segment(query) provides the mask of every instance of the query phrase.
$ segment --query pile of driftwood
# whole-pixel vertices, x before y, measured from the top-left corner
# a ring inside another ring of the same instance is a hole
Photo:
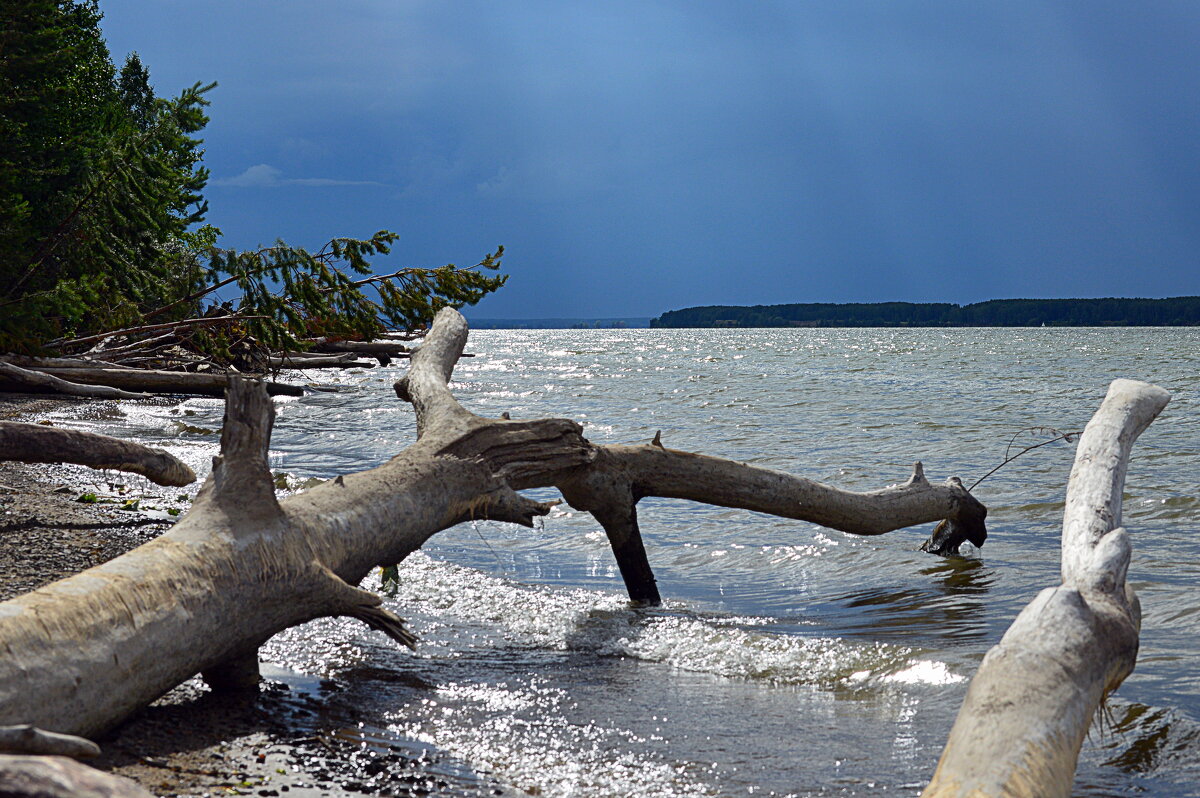
[[[570,419],[484,419],[462,408],[448,389],[451,373],[467,339],[466,322],[453,310],[443,310],[395,391],[416,410],[418,440],[381,467],[340,477],[278,502],[266,461],[274,408],[261,383],[230,380],[220,456],[191,509],[170,532],[106,564],[0,604],[0,723],[20,725],[0,734],[0,748],[71,755],[91,750],[81,738],[100,734],[197,672],[216,690],[253,686],[258,680],[257,648],[276,632],[321,616],[353,616],[406,646],[415,640],[376,595],[355,587],[374,567],[399,562],[439,531],[476,518],[530,525],[554,506],[517,493],[526,488],[555,486],[572,506],[590,512],[605,529],[631,599],[649,604],[660,600],[638,526],[636,503],[646,495],[679,498],[801,519],[866,536],[940,519],[947,551],[967,539],[983,542],[986,510],[956,479],[931,484],[918,463],[909,482],[867,493],[848,492],[780,472],[663,447],[660,439],[638,446],[594,445]],[[1122,488],[1132,442],[1168,401],[1165,390],[1119,379],[1083,435],[1068,491],[1063,543],[1063,584],[1036,598],[980,666],[926,796],[1068,796],[1081,741],[1098,704],[1132,670],[1140,617],[1136,598],[1125,580],[1130,551],[1128,534],[1119,528]],[[30,783],[99,778],[59,757],[0,757],[0,778],[25,778]],[[78,780],[67,794],[146,795],[134,786],[112,781],[108,793],[86,792]]]
[[[244,347],[241,370],[232,365],[217,365],[188,345],[196,330],[244,321],[247,317],[219,315],[137,327],[84,337],[51,341],[46,347],[60,356],[36,357],[0,354],[0,391],[50,393],[96,398],[141,398],[153,394],[224,396],[230,373],[274,374],[282,370],[365,367],[390,364],[393,358],[408,358],[412,349],[397,339],[409,340],[406,333],[391,333],[378,341],[347,341],[318,338],[301,340],[304,351],[268,351],[258,347]],[[302,395],[302,387],[269,381],[266,388],[271,395]]]

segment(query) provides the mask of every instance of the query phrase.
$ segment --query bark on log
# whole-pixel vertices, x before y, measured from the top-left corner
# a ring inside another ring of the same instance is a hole
[[[166,451],[95,433],[17,422],[0,422],[0,459],[30,463],[74,463],[98,469],[113,469],[142,475],[159,485],[182,486],[195,482],[196,477],[191,468]]]
[[[1062,538],[1062,586],[1044,590],[1019,615],[998,645],[989,651],[972,681],[933,778],[923,794],[925,798],[990,798],[994,796],[1070,796],[1081,743],[1104,697],[1117,688],[1135,667],[1140,623],[1140,603],[1126,578],[1131,552],[1129,537],[1121,525],[1122,492],[1132,443],[1167,404],[1170,394],[1155,385],[1117,379],[1080,439],[1068,487]]]
[[[223,396],[229,383],[229,376],[222,374],[179,372],[117,368],[62,368],[53,370],[53,378],[93,386],[109,386],[127,391],[142,391],[148,393],[217,396]],[[268,381],[265,385],[269,395],[303,396],[303,387]],[[5,367],[14,368],[5,364],[0,364],[0,390],[12,390]],[[147,398],[145,394],[127,394],[117,398]],[[51,377],[48,371],[31,372],[44,377]]]
[[[6,362],[0,362],[0,391],[23,391],[40,393],[45,392],[92,398],[117,399],[132,399],[149,398],[147,394],[132,392],[108,385],[82,384],[40,371],[22,368]]]
[[[381,467],[340,477],[277,503],[266,459],[274,408],[259,384],[230,380],[220,458],[189,512],[167,534],[101,566],[0,605],[0,636],[9,654],[0,659],[0,723],[32,723],[46,729],[89,736],[105,729],[199,671],[216,683],[254,681],[254,651],[275,632],[320,616],[354,616],[405,645],[413,642],[400,620],[380,606],[381,598],[353,587],[374,567],[399,562],[436,532],[472,519],[495,519],[529,526],[555,504],[531,501],[516,490],[558,485],[572,502],[595,513],[608,532],[633,598],[659,600],[636,524],[635,503],[645,495],[673,496],[812,519],[860,533],[875,534],[907,524],[950,517],[983,535],[983,509],[959,484],[931,485],[918,473],[909,484],[865,494],[841,492],[787,475],[655,446],[607,447],[588,443],[577,423],[562,419],[523,421],[481,418],[467,411],[454,398],[447,385],[467,338],[466,322],[455,310],[443,309],[396,391],[416,409],[418,440]],[[863,517],[884,514],[882,522]]]

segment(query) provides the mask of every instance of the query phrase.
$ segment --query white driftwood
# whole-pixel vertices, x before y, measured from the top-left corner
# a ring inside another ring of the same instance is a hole
[[[81,397],[113,399],[130,399],[149,398],[147,394],[134,392],[106,385],[84,384],[66,379],[40,371],[23,368],[0,360],[0,390],[4,390],[3,383],[7,383],[17,390],[27,390],[37,392],[48,392]]]
[[[0,422],[0,459],[30,463],[73,463],[100,469],[113,469],[142,475],[159,485],[182,486],[194,482],[196,477],[191,468],[177,458],[165,451],[95,433],[17,422]]]
[[[989,651],[972,681],[933,778],[923,794],[924,798],[1069,797],[1080,747],[1100,703],[1134,670],[1140,624],[1140,604],[1126,578],[1131,552],[1128,534],[1120,527],[1122,493],[1132,443],[1167,404],[1170,394],[1155,385],[1117,379],[1080,439],[1067,491],[1062,540],[1062,586],[1043,590],[1018,616],[997,646]]]
[[[92,359],[85,356],[74,358],[52,357],[38,357],[15,355],[0,355],[0,360],[22,368],[29,369],[51,370],[61,368],[131,368],[122,365],[103,360]]]
[[[439,530],[473,519],[494,519],[528,525],[554,505],[525,499],[516,490],[557,485],[572,502],[594,513],[607,531],[632,598],[659,600],[637,526],[635,503],[645,495],[673,496],[779,513],[872,534],[907,524],[949,518],[972,534],[982,534],[985,509],[958,484],[930,485],[919,473],[906,485],[864,494],[845,493],[787,475],[648,445],[633,448],[591,445],[573,421],[486,419],[468,412],[454,398],[447,385],[467,338],[466,322],[455,310],[443,309],[396,391],[416,408],[418,440],[381,467],[340,477],[277,503],[266,458],[274,407],[259,384],[231,379],[219,459],[190,511],[167,534],[101,566],[0,604],[0,635],[7,652],[0,660],[0,723],[32,723],[44,729],[93,736],[199,671],[215,687],[243,686],[257,679],[256,649],[275,632],[320,616],[353,616],[409,645],[411,636],[374,594],[353,587],[375,566],[399,562]]]
[[[223,374],[199,373],[120,368],[56,368],[51,371],[20,370],[41,377],[91,386],[90,390],[101,390],[98,386],[111,386],[122,391],[103,395],[113,398],[146,398],[148,393],[223,396],[230,378]],[[303,395],[303,387],[272,382],[267,382],[266,389],[272,395]],[[0,362],[0,378],[8,377],[17,378],[7,370],[17,368]],[[146,393],[137,394],[127,391],[142,391]],[[61,388],[46,388],[64,392]],[[87,395],[101,396],[100,392]],[[4,381],[0,380],[0,390]]]

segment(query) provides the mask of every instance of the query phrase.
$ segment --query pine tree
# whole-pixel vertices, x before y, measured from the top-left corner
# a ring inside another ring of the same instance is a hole
[[[384,230],[368,239],[337,238],[315,253],[284,244],[245,253],[218,247],[219,229],[203,224],[208,206],[203,194],[210,173],[203,165],[200,133],[207,124],[207,94],[217,84],[196,84],[169,101],[156,96],[140,56],[131,52],[118,74],[99,30],[101,15],[95,0],[7,0],[0,10],[0,287],[0,350],[36,351],[55,341],[138,324],[148,318],[163,322],[219,312],[236,318],[236,324],[190,336],[189,343],[217,360],[231,360],[230,341],[251,340],[253,349],[301,347],[300,338],[315,335],[362,338],[377,335],[387,326],[411,329],[428,322],[441,306],[471,304],[503,285],[506,276],[487,274],[499,268],[500,249],[472,268],[410,268],[374,277],[370,258],[388,254],[397,234]],[[241,299],[221,305],[212,300],[214,290],[235,284]]]

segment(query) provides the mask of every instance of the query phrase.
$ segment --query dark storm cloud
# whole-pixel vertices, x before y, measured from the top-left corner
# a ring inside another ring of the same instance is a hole
[[[240,245],[397,229],[406,263],[470,262],[501,241],[509,250],[510,285],[478,310],[489,316],[635,315],[693,304],[909,299],[963,301],[1006,296],[1197,294],[1199,93],[1194,43],[1200,33],[1200,5],[1163,2],[880,3],[872,2],[482,3],[313,2],[105,3],[106,31],[115,53],[139,49],[161,90],[217,79],[207,157],[215,175],[212,220]],[[244,187],[271,183],[270,200]]]

